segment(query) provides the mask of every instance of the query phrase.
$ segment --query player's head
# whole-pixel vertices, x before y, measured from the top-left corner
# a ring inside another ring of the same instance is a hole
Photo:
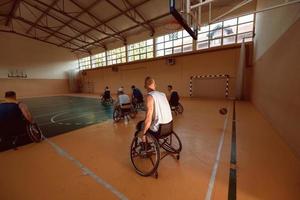
[[[155,90],[156,86],[155,81],[154,79],[148,76],[148,77],[145,78],[145,86],[144,84],[145,89],[149,90],[147,91]]]

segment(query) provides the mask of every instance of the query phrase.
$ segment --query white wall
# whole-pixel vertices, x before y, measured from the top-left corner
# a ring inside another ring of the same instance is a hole
[[[254,41],[254,57],[255,61],[259,59],[280,37],[281,35],[285,33],[290,26],[300,17],[300,8],[299,3],[297,4],[291,5],[268,11],[261,13],[256,14],[256,21],[255,23],[256,29]],[[287,2],[284,0],[257,0],[257,10],[258,10],[282,3]]]
[[[29,79],[67,79],[67,75],[66,73],[68,70],[77,68],[77,59],[73,53],[68,50],[61,48],[55,46],[50,44],[44,43],[10,33],[0,33],[0,78],[7,78],[7,75],[10,70],[21,70],[27,73]]]

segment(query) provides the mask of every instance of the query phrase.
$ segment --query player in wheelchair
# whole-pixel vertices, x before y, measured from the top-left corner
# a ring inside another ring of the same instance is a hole
[[[145,110],[144,100],[143,95],[139,89],[134,86],[136,85],[132,85],[132,103],[135,109],[138,110]]]
[[[173,123],[171,110],[167,99],[165,94],[154,89],[156,88],[154,79],[147,77],[145,80],[145,87],[148,92],[146,103],[147,108],[145,121],[139,122],[136,127],[136,131],[130,147],[130,158],[134,168],[135,168],[136,172],[142,176],[148,176],[155,175],[156,179],[158,176],[158,168],[160,160],[169,155],[175,155],[177,160],[179,160],[182,147],[181,141],[178,136],[173,130]],[[161,153],[161,147],[165,151]]]
[[[115,103],[113,114],[113,120],[116,122],[120,121],[121,119],[125,119],[125,117],[128,121],[129,117],[132,118],[134,118],[135,117],[137,113],[130,101],[130,99],[128,95],[124,93],[125,92],[121,89],[119,89],[118,92],[118,98],[116,102]]]
[[[169,97],[169,102],[172,112],[173,112],[177,115],[178,114],[182,114],[184,110],[183,106],[181,105],[179,101],[180,99],[178,92],[174,90],[173,89],[172,85],[168,85]]]
[[[16,149],[18,146],[26,144],[30,142],[40,142],[42,139],[42,135],[40,130],[38,126],[33,121],[30,113],[26,105],[20,102],[16,102],[16,95],[14,91],[10,91],[5,93],[5,101],[0,104],[0,131],[1,129],[0,138],[0,151],[4,151],[12,148]]]
[[[113,98],[111,96],[110,90],[108,86],[106,86],[103,94],[100,98],[101,103],[108,104],[112,104],[113,102]]]

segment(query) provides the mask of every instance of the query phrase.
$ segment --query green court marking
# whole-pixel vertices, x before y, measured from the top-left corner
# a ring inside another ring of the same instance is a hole
[[[53,97],[44,97],[23,99],[22,102],[26,103],[35,120],[39,125],[43,133],[46,137],[50,137],[67,132],[105,121],[112,118],[113,107],[110,105],[105,105],[101,104],[99,99],[81,97],[63,96],[57,96]]]

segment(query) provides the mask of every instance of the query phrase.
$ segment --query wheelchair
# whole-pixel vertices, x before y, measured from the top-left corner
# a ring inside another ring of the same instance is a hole
[[[177,105],[170,105],[171,109],[171,111],[175,113],[176,115],[181,114],[183,113],[184,109],[182,105],[182,103],[181,105],[178,101]]]
[[[106,104],[110,105],[113,104],[114,101],[112,97],[111,96],[108,98],[104,98],[104,96],[101,96],[100,100],[102,104]]]
[[[129,117],[130,115],[130,118],[134,119],[137,113],[136,109],[133,107],[131,103],[127,103],[129,104],[123,104],[122,106],[127,106],[127,108],[121,108],[121,106],[117,106],[114,109],[113,114],[113,118],[114,122],[116,122],[120,121],[120,120],[125,118],[129,119],[128,115]]]
[[[140,111],[139,110],[141,111],[145,111],[146,110],[144,101],[142,100],[138,101],[138,99],[134,98],[133,97],[132,102],[133,106],[136,111]]]
[[[149,132],[146,133],[146,142],[142,142],[142,129],[145,121],[141,121],[137,124],[135,133],[130,148],[130,156],[131,162],[136,171],[139,175],[147,177],[153,175],[158,179],[158,169],[160,161],[168,155],[172,155],[174,157],[178,160],[180,159],[180,153],[182,149],[182,144],[177,134],[173,130],[173,121],[167,124],[161,124],[159,128],[158,134],[153,134]]]

